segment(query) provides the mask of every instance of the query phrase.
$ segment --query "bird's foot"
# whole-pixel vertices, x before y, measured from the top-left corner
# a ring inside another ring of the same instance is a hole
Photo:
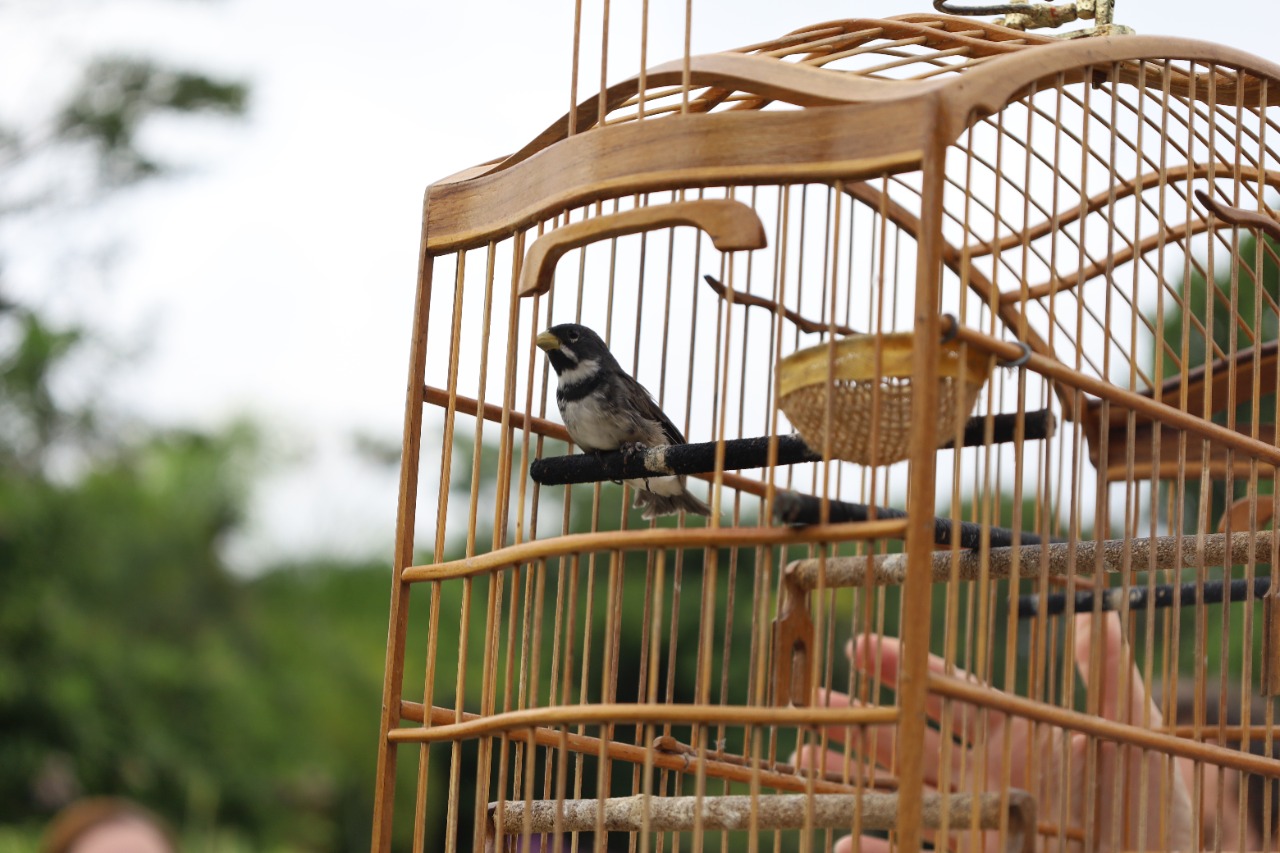
[[[619,452],[623,455],[624,465],[631,465],[637,456],[642,456],[648,450],[648,446],[640,442],[627,442],[619,445]],[[644,477],[645,490],[649,489],[648,477]]]
[[[630,462],[638,455],[642,455],[648,450],[648,446],[640,442],[628,442],[620,444],[618,450],[623,456],[625,462]]]

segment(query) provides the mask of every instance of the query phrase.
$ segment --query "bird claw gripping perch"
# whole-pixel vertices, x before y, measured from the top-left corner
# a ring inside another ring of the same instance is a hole
[[[619,446],[619,451],[623,456],[625,464],[631,464],[638,456],[642,456],[649,448],[641,442],[627,442]],[[643,480],[646,490],[650,490],[649,476],[645,476]]]

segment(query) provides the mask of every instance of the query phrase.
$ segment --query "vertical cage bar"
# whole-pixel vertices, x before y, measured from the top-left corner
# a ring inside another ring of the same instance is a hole
[[[414,532],[417,497],[418,466],[420,455],[428,323],[430,310],[433,258],[427,251],[427,231],[425,217],[420,245],[418,281],[412,329],[399,486],[396,537],[393,559],[388,636],[380,723],[371,846],[375,853],[390,851],[392,833],[397,747],[389,742],[388,733],[399,724],[405,645],[408,623],[410,586],[401,580],[401,571],[413,563]]]

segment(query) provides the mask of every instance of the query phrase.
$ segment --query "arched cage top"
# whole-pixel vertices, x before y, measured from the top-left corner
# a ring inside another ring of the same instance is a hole
[[[1242,52],[1194,40],[1135,36],[1063,41],[948,16],[911,15],[888,19],[858,19],[816,25],[761,44],[659,65],[587,99],[511,155],[465,170],[431,185],[427,198],[427,249],[434,253],[481,245],[577,206],[639,193],[692,188],[860,179],[919,167],[931,139],[957,140],[965,130],[1033,91],[1074,85],[1107,86],[1136,100],[1164,97],[1214,110],[1229,106],[1256,110],[1280,102],[1280,67]]]

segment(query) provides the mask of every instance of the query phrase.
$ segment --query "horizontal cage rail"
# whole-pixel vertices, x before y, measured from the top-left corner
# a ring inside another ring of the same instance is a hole
[[[897,707],[829,707],[789,708],[675,703],[604,703],[521,709],[472,718],[463,722],[419,728],[398,728],[388,733],[389,740],[396,742],[432,742],[469,739],[529,727],[588,724],[660,723],[751,725],[760,724],[767,716],[767,724],[787,726],[837,726],[890,725],[897,722],[899,716]]]
[[[931,672],[927,677],[929,692],[951,699],[1117,743],[1249,773],[1255,773],[1274,779],[1280,779],[1280,760],[1239,750],[1179,737],[1174,734],[1136,724],[1123,723],[1039,702],[1004,692],[989,686]]]
[[[508,546],[482,555],[434,564],[407,567],[400,574],[404,582],[438,581],[474,576],[530,562],[588,552],[620,552],[667,548],[720,548],[809,544],[881,539],[901,539],[905,536],[906,518],[808,526],[799,528],[783,527],[730,527],[660,528],[573,534]]]
[[[513,741],[587,755],[606,755],[611,759],[637,764],[651,763],[656,769],[675,770],[691,774],[703,772],[709,777],[744,783],[756,782],[765,787],[783,791],[830,793],[850,792],[859,788],[853,782],[835,773],[813,773],[809,769],[775,761],[764,762],[721,750],[698,750],[667,736],[657,737],[651,748],[567,731],[563,728],[539,726],[505,731],[500,736]],[[481,715],[433,705],[430,716],[432,725],[447,725],[481,719]],[[891,790],[897,788],[897,780],[883,771],[864,768],[863,789]],[[422,723],[426,719],[421,703],[401,701],[401,718]]]

